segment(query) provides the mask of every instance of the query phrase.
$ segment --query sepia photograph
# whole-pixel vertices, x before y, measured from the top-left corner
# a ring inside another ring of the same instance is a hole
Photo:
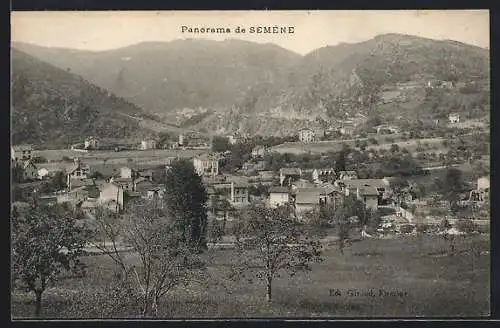
[[[269,10],[258,11],[11,11],[11,126],[11,271],[10,292],[11,320],[168,319],[329,318],[435,318],[488,317],[490,313],[490,19],[488,10]]]

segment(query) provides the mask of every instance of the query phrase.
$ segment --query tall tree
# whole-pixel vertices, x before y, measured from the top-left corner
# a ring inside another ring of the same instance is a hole
[[[166,175],[166,188],[165,197],[167,211],[169,216],[175,218],[177,228],[184,241],[188,243],[192,246],[197,246],[206,247],[206,238],[207,216],[206,210],[207,194],[201,178],[195,171],[192,163],[186,160],[178,160],[173,162]]]
[[[262,204],[252,204],[241,213],[246,224],[238,230],[239,234],[236,245],[239,254],[234,265],[236,276],[255,277],[263,281],[266,287],[266,301],[272,301],[272,284],[275,278],[279,278],[281,273],[285,272],[292,276],[298,271],[311,270],[310,263],[322,261],[319,241],[315,240],[312,236],[308,236],[291,215],[291,209],[285,206],[274,209],[268,208]]]
[[[447,169],[445,178],[445,182],[442,186],[443,190],[442,189],[445,199],[449,202],[451,210],[455,209],[457,201],[458,201],[459,195],[465,188],[465,184],[461,170],[452,167]]]
[[[212,140],[212,146],[211,144],[212,150],[212,151],[217,152],[224,152],[228,150],[230,150],[231,146],[227,137],[215,136],[214,136]]]
[[[90,231],[81,225],[77,224],[73,212],[68,208],[60,205],[48,206],[32,204],[28,209],[19,210],[14,208],[11,222],[12,228],[12,271],[13,277],[20,287],[34,293],[36,297],[36,303],[35,315],[39,317],[42,306],[42,295],[50,283],[56,282],[61,272],[66,270],[77,271],[83,268],[78,258],[83,254],[83,249],[90,236]]]

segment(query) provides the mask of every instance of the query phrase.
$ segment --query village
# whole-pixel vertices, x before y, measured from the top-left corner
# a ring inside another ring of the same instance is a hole
[[[254,144],[248,136],[234,135],[204,137],[198,134],[180,134],[160,147],[156,139],[143,140],[135,149],[128,150],[129,158],[113,157],[125,153],[116,147],[104,147],[97,138],[89,136],[80,145],[71,145],[69,153],[74,157],[36,163],[45,150],[35,150],[29,145],[12,146],[12,163],[18,169],[19,183],[14,185],[14,201],[25,201],[34,197],[39,201],[47,204],[68,203],[91,215],[96,208],[102,206],[119,213],[124,211],[128,202],[134,199],[162,199],[166,187],[164,180],[173,160],[188,159],[202,179],[209,197],[207,208],[209,219],[231,221],[231,212],[255,201],[264,202],[269,207],[292,205],[296,218],[307,223],[312,212],[326,204],[340,202],[349,195],[353,195],[372,211],[382,211],[386,214],[379,219],[377,233],[392,231],[415,232],[418,223],[437,227],[444,218],[453,223],[457,221],[445,202],[435,200],[432,195],[415,195],[415,183],[408,183],[410,177],[404,179],[404,189],[395,191],[392,182],[401,180],[400,176],[381,176],[375,178],[357,170],[340,167],[327,151],[316,155],[316,163],[312,160],[306,165],[293,166],[293,162],[283,162],[282,168],[270,164],[269,157],[290,155],[279,151],[284,144],[294,144],[305,149],[325,142],[317,139],[336,132],[342,147],[346,147],[344,140],[348,138],[362,150],[369,151],[367,161],[376,161],[376,150],[367,149],[359,140],[367,140],[354,135],[354,131],[366,122],[366,118],[361,115],[339,125],[335,131],[331,128],[323,130],[323,135],[311,129],[301,129],[294,137],[296,142],[281,142]],[[487,200],[489,196],[489,175],[478,177],[460,192],[459,203],[462,208],[473,208],[474,221],[484,227],[489,227]],[[375,137],[393,137],[399,133],[399,128],[382,124],[371,128]],[[423,175],[430,175],[430,170],[456,166],[464,161],[455,157],[453,164],[443,162],[423,170]],[[235,155],[247,158],[240,166],[228,168],[228,162],[234,162]],[[449,125],[453,127],[460,123],[460,116],[453,112],[449,117]],[[149,151],[163,152],[165,148],[168,153],[161,153],[149,161],[141,162]],[[247,148],[247,154],[238,153],[232,156],[231,149],[235,147]],[[390,152],[398,151],[398,145],[389,143]],[[107,158],[97,155],[104,152],[113,153]],[[216,138],[224,149],[217,151]],[[412,157],[423,157],[417,150]],[[429,213],[441,212],[438,216]],[[312,156],[310,150],[305,156]],[[439,212],[436,208],[446,209]],[[359,160],[354,167],[359,167]],[[190,150],[196,153],[185,153]]]

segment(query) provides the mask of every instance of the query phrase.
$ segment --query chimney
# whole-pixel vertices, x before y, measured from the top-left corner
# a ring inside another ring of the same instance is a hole
[[[234,202],[234,182],[231,182],[231,202]]]

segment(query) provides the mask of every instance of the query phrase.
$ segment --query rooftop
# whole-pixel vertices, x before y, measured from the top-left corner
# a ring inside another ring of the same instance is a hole
[[[288,187],[274,186],[270,188],[269,192],[272,193],[289,193],[290,191],[290,189]]]
[[[301,175],[301,169],[299,168],[281,168],[280,171],[281,174],[288,175]]]
[[[379,188],[388,186],[388,182],[387,182],[382,179],[353,179],[351,180],[340,180],[339,183],[343,183],[346,187],[351,188],[353,188],[374,187]]]

